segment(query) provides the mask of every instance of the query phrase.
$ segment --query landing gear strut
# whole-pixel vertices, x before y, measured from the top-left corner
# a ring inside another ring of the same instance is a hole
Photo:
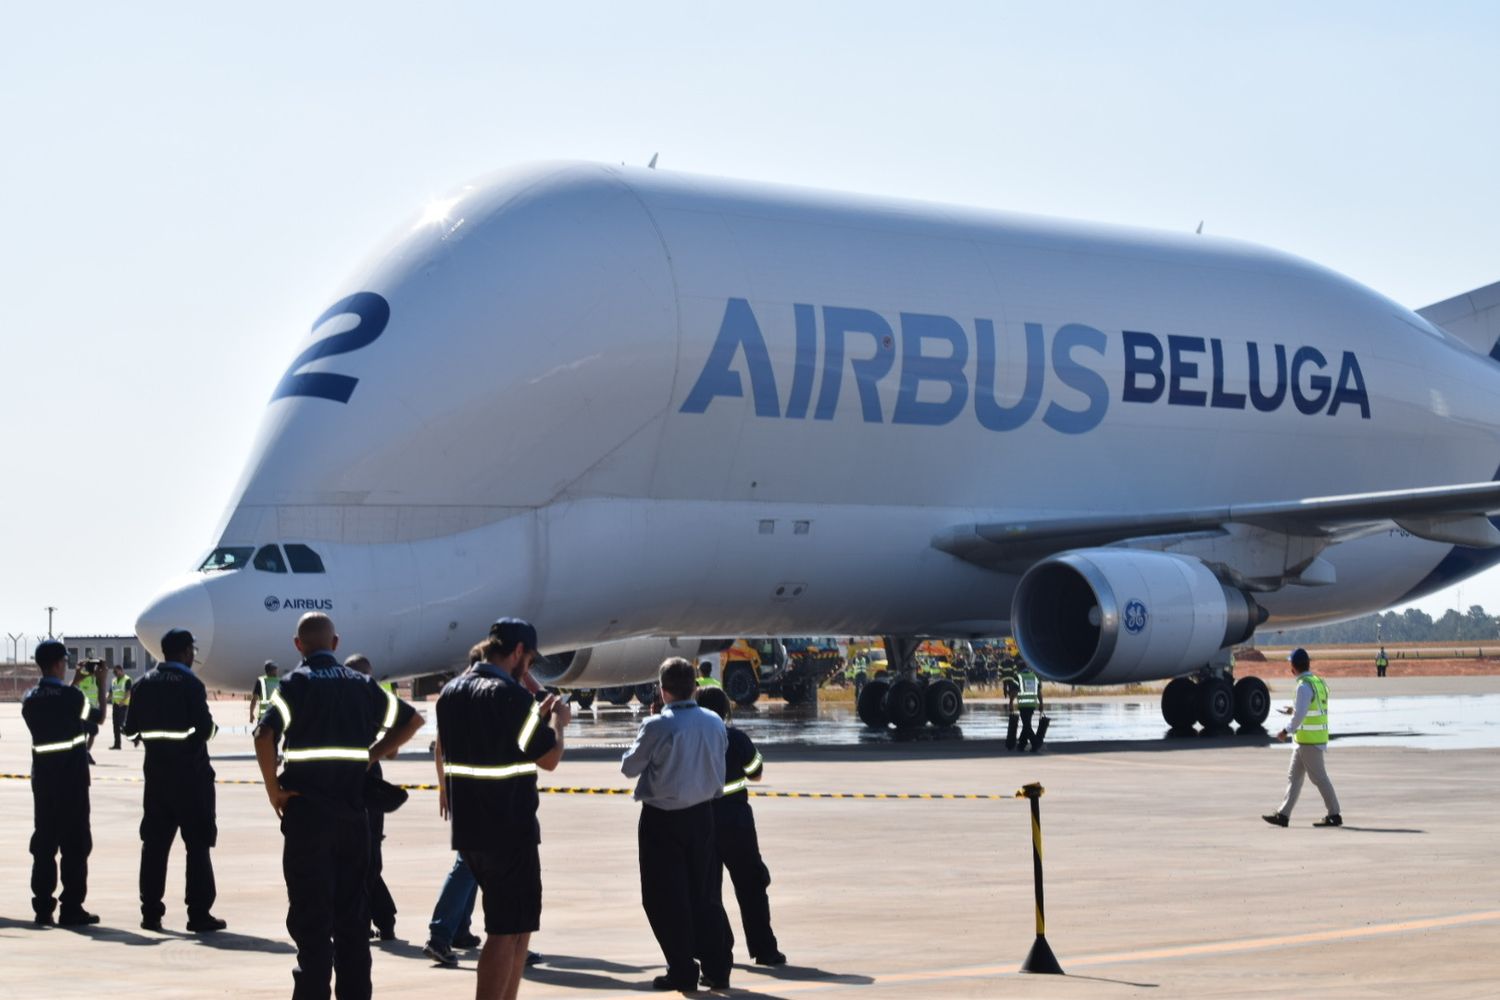
[[[861,721],[870,728],[885,729],[892,726],[899,731],[908,732],[919,729],[928,721],[939,727],[952,726],[964,712],[962,694],[957,685],[946,679],[928,680],[919,676],[915,669],[915,652],[921,641],[915,638],[886,636],[884,640],[888,661],[894,676],[890,679],[874,678],[864,684],[857,697],[857,710]]]

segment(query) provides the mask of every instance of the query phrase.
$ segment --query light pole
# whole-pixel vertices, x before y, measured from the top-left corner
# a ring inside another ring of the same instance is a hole
[[[53,631],[53,616],[56,610],[59,610],[54,606],[47,606],[45,610],[48,612],[48,638],[51,639],[55,638]]]

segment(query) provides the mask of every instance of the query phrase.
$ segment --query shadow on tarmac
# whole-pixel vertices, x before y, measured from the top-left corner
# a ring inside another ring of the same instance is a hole
[[[195,942],[210,948],[234,951],[256,951],[274,954],[295,954],[295,948],[287,942],[227,931],[201,935],[167,929],[148,935],[131,930],[100,924],[74,927],[37,927],[32,919],[21,920],[0,916],[0,929],[22,929],[55,933],[73,933],[93,939],[108,941],[134,947],[157,946],[178,940]]]
[[[875,982],[873,977],[863,975],[835,973],[813,967],[786,965],[770,967],[740,965],[736,967],[746,969],[755,973],[777,979],[792,981],[815,981],[841,985],[869,985]]]

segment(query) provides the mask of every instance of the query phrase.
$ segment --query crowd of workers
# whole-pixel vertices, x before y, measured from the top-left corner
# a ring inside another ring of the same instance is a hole
[[[380,875],[383,816],[405,802],[407,791],[384,780],[379,767],[424,725],[416,709],[371,676],[367,657],[336,658],[339,638],[328,615],[312,611],[301,618],[294,641],[302,663],[284,677],[269,660],[251,695],[256,762],[283,835],[282,869],[288,897],[286,926],[296,948],[292,998],[368,998],[372,993],[370,939],[394,937],[395,905]],[[456,858],[439,898],[425,953],[442,964],[453,963],[452,947],[479,944],[466,925],[477,898],[482,903],[485,937],[477,966],[477,998],[514,998],[527,960],[530,934],[539,928],[542,896],[537,774],[559,766],[571,713],[567,697],[543,692],[529,672],[538,655],[536,630],[527,622],[502,617],[470,652],[470,668],[446,684],[436,704],[439,812],[450,824]],[[729,986],[734,935],[721,901],[723,870],[730,872],[752,961],[771,966],[785,963],[770,923],[768,871],[760,853],[746,785],[763,777],[763,759],[747,735],[730,725],[730,702],[713,677],[674,657],[659,669],[660,697],[621,764],[642,806],[638,834],[643,909],[667,964],[654,989],[688,991]],[[162,932],[167,859],[179,834],[186,854],[186,929],[212,935],[227,926],[210,911],[217,897],[211,853],[217,839],[214,774],[206,746],[217,732],[203,683],[193,674],[195,643],[189,631],[175,628],[162,637],[163,661],[138,681],[109,681],[117,734],[145,745],[139,884],[142,928]],[[23,699],[22,714],[33,739],[32,905],[36,925],[82,926],[100,920],[85,908],[91,839],[89,815],[89,745],[105,719],[98,672],[92,666],[65,684],[68,661],[63,643],[49,639],[34,650],[42,680]]]

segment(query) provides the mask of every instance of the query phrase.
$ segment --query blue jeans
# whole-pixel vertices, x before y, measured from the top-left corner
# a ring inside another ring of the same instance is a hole
[[[435,906],[429,926],[429,938],[432,942],[450,947],[453,940],[459,933],[470,935],[470,922],[476,900],[478,889],[477,881],[462,857],[458,855],[452,868],[446,878]]]

